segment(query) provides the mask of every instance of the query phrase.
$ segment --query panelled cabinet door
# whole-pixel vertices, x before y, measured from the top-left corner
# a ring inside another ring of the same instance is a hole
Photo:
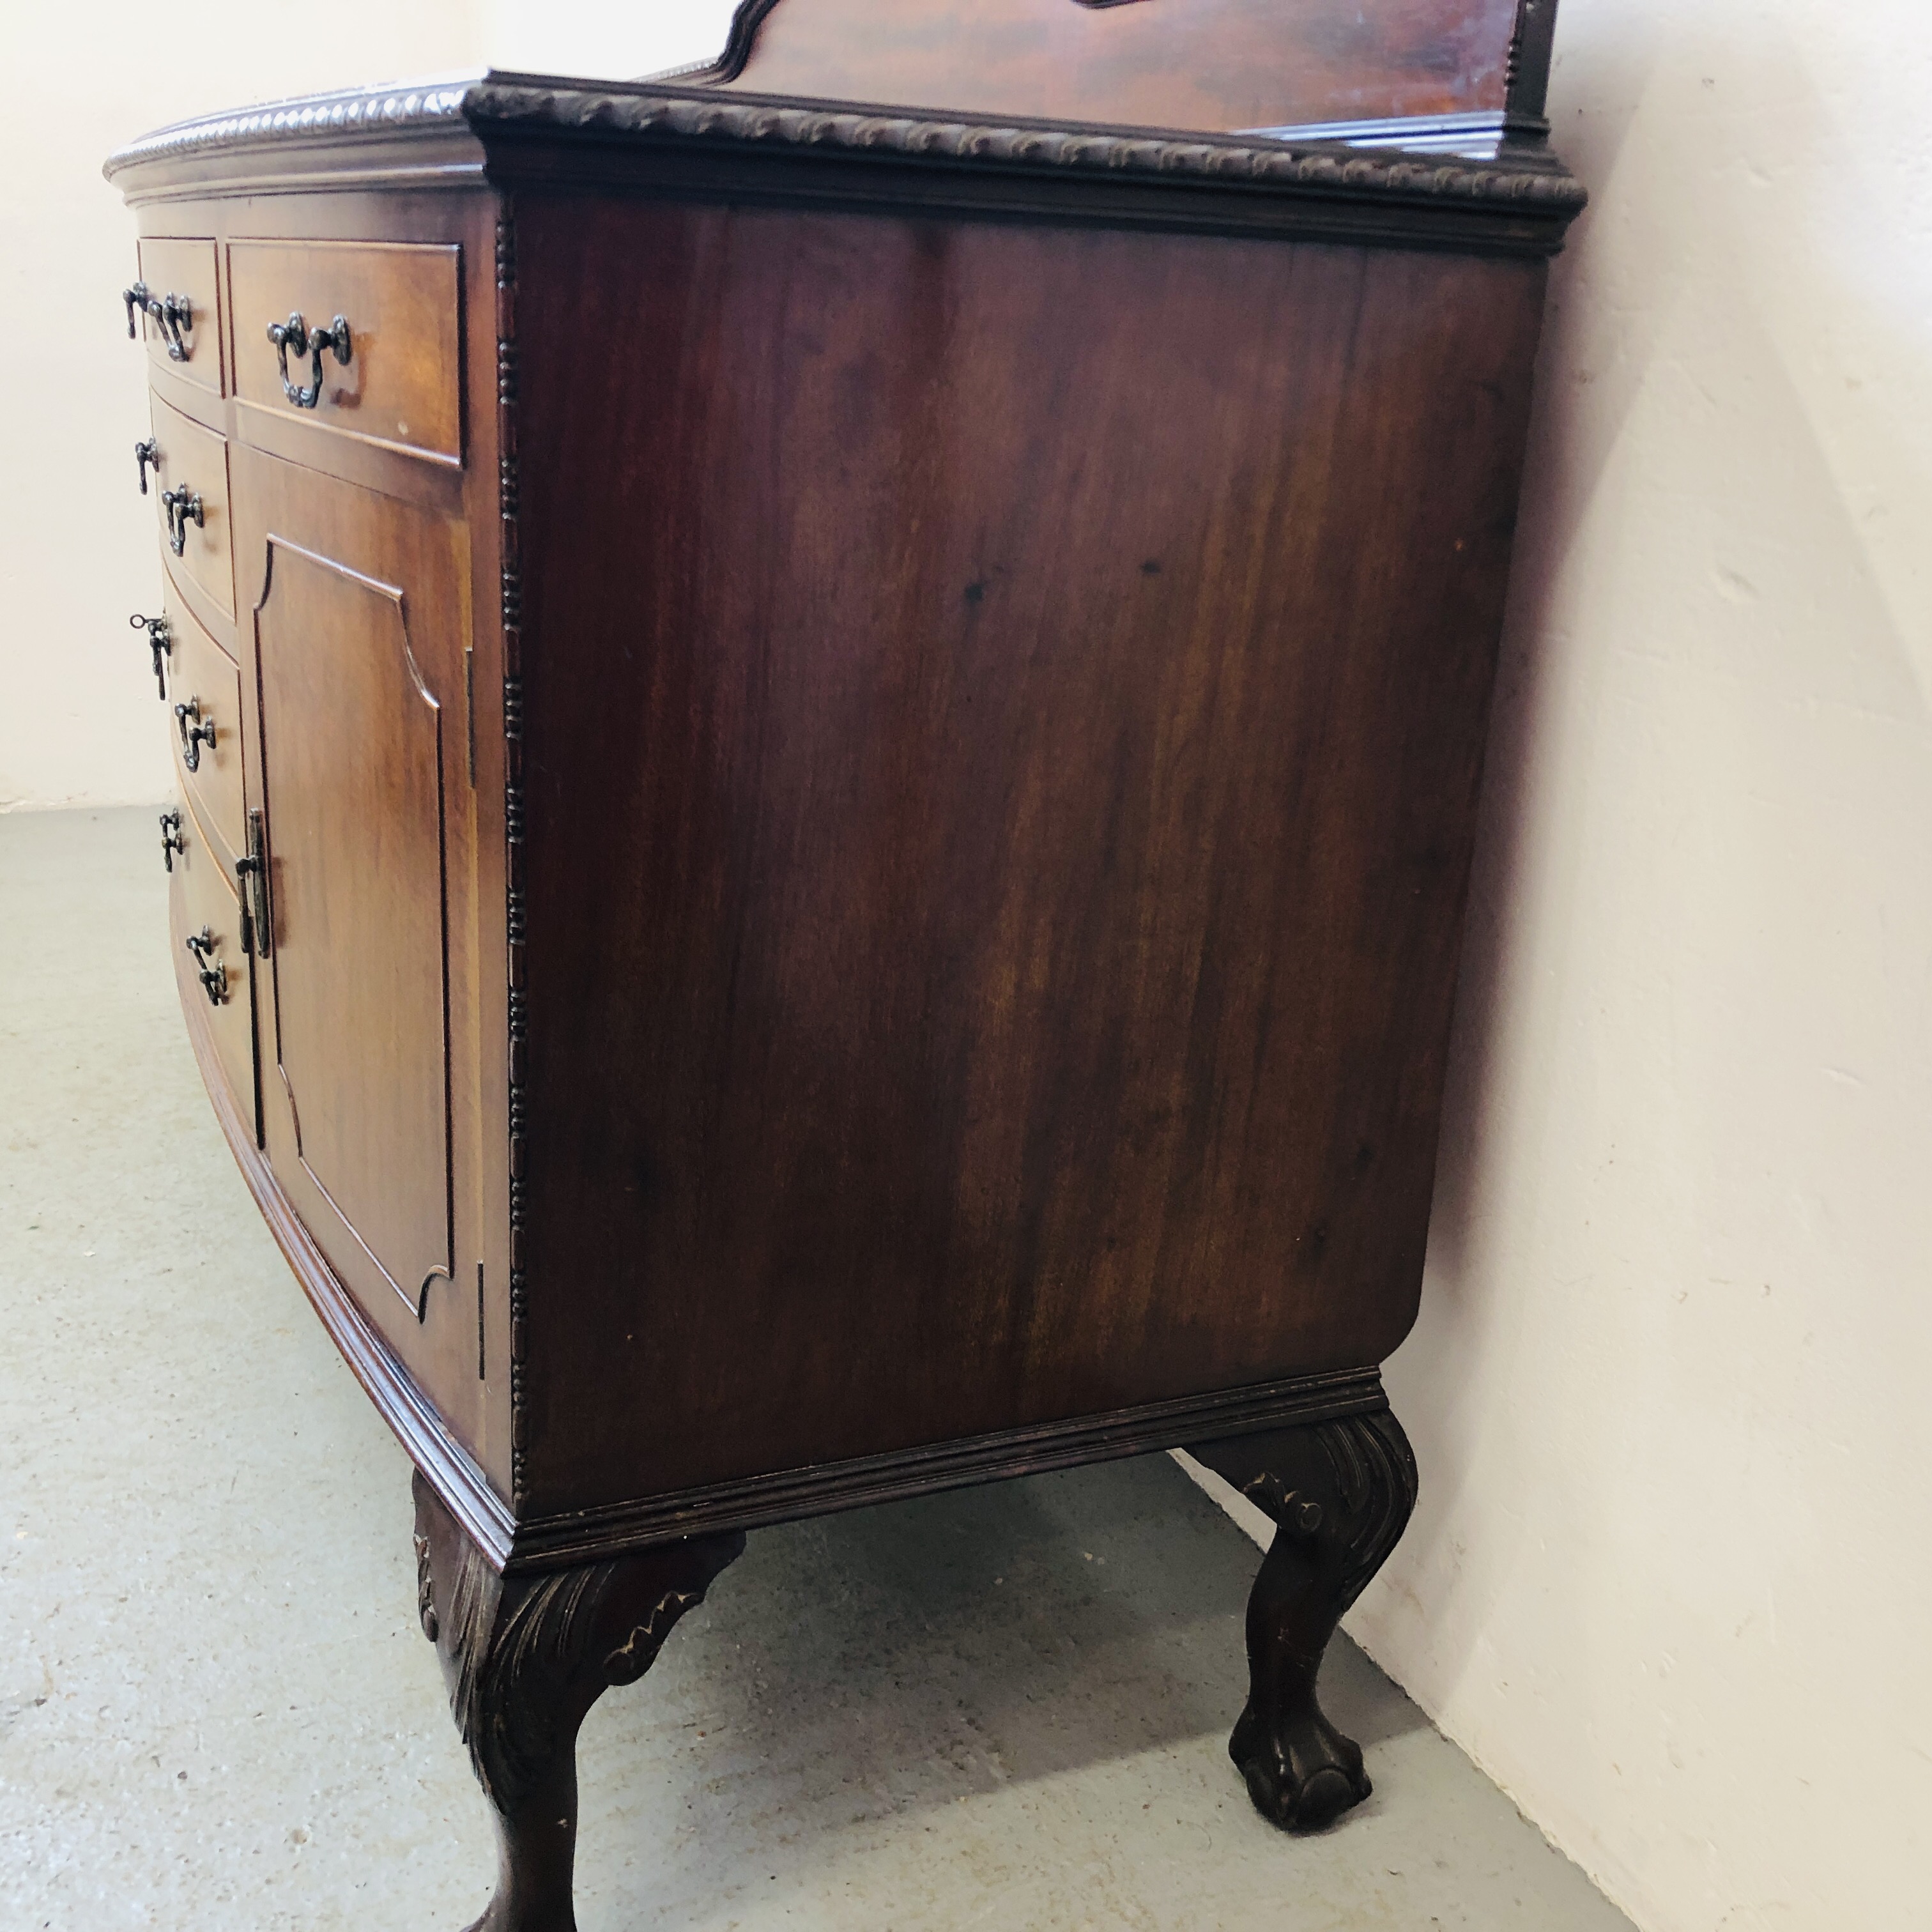
[[[262,1052],[266,1134],[271,1160],[297,1212],[346,1287],[452,1420],[476,1402],[478,1352],[472,1144],[474,1089],[452,1045],[467,1024],[473,811],[467,772],[464,653],[469,637],[467,538],[461,524],[248,451],[242,584],[250,610],[260,789],[270,888]]]

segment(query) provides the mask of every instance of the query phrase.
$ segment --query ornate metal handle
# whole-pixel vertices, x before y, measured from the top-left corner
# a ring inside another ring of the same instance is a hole
[[[152,437],[137,441],[134,446],[140,493],[143,496],[148,494],[148,469],[152,464],[158,478],[161,465],[161,454],[158,444]]]
[[[172,868],[172,857],[176,852],[185,852],[185,842],[181,834],[182,818],[179,811],[172,809],[161,813],[159,817],[165,869],[171,874]]]
[[[336,314],[328,329],[308,329],[300,312],[293,312],[285,322],[272,323],[267,328],[268,339],[277,347],[281,382],[287,400],[297,408],[313,410],[318,406],[322,386],[322,356],[325,348],[332,351],[339,364],[346,366],[351,362],[352,346],[350,327],[344,316]],[[298,386],[290,379],[287,358],[291,350],[298,357],[306,355],[311,356],[311,380],[307,386]]]
[[[225,964],[214,956],[218,947],[209,927],[205,926],[200,934],[188,936],[184,944],[197,962],[197,977],[212,1005],[218,1006],[225,1002],[229,992]]]
[[[178,557],[184,555],[186,525],[191,521],[198,527],[205,527],[204,509],[202,498],[184,486],[164,492],[160,500],[168,527],[168,539],[172,553]]]
[[[152,294],[144,281],[138,281],[122,292],[130,340],[137,337],[136,314],[142,312],[153,318],[166,346],[170,359],[184,363],[190,358],[191,348],[184,338],[193,328],[193,310],[188,298],[172,292],[158,299]]]
[[[172,636],[170,621],[165,616],[148,617],[136,612],[130,616],[130,628],[146,629],[159,694],[164,703],[166,697],[164,659],[172,656]]]
[[[197,696],[192,696],[184,703],[176,703],[173,709],[181,739],[184,766],[191,772],[198,771],[201,745],[205,744],[212,751],[216,743],[216,728],[212,716],[204,718]]]
[[[262,811],[258,807],[248,812],[248,855],[236,861],[238,894],[244,901],[243,947],[259,959],[268,959],[272,949],[272,916],[268,899],[268,874]]]

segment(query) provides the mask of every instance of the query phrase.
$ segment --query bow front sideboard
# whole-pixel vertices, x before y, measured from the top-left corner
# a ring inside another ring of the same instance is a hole
[[[216,1113],[259,1206],[328,1333],[414,1461],[420,1606],[502,1845],[495,1932],[569,1927],[577,1726],[598,1694],[646,1670],[673,1625],[761,1525],[1100,1458],[1187,1446],[1276,1521],[1247,1622],[1252,1688],[1230,1748],[1257,1807],[1284,1826],[1322,1825],[1367,1793],[1362,1757],[1315,1700],[1322,1648],[1405,1526],[1417,1475],[1378,1373],[1417,1314],[1471,845],[1547,265],[1583,199],[1546,138],[1552,0],[747,0],[715,64],[636,83],[501,74],[322,96],[190,122],[136,141],[108,166],[139,217],[124,316],[150,374],[135,466],[156,512],[161,590],[131,642],[174,746],[179,792],[160,823],[184,1013]]]

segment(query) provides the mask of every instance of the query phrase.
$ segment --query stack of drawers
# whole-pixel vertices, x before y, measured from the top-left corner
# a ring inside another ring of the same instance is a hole
[[[475,421],[466,395],[494,374],[494,336],[487,327],[467,368],[465,314],[494,296],[494,204],[478,194],[228,196],[150,206],[126,313],[147,347],[151,419],[135,450],[141,488],[156,505],[164,580],[158,616],[134,619],[150,644],[174,752],[178,798],[161,818],[178,974],[205,1072],[233,1140],[252,1145],[336,1282],[478,1454],[490,1353],[478,1284],[490,1246],[479,1143],[502,1104],[485,1100],[480,1040],[504,1037],[501,966],[487,992],[478,970],[477,654],[493,667],[497,769],[501,758],[493,409]]]
[[[235,1102],[260,1135],[251,948],[244,941],[239,862],[248,850],[246,788],[243,774],[242,686],[236,623],[235,582],[216,246],[212,239],[152,238],[140,244],[140,278],[126,298],[130,322],[145,338],[151,371],[151,434],[136,450],[142,489],[153,499],[160,520],[164,572],[160,621],[139,619],[154,648],[160,696],[172,719],[178,803],[162,818],[163,854],[171,874],[172,928],[207,1003],[206,1019]]]

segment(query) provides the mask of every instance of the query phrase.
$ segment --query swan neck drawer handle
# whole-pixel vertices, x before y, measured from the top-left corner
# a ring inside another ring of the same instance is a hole
[[[310,330],[299,312],[292,313],[286,322],[272,323],[267,328],[268,340],[277,348],[280,379],[286,398],[296,408],[313,410],[318,406],[322,388],[322,359],[325,349],[332,352],[339,365],[347,366],[352,359],[352,341],[350,326],[344,316],[336,314],[328,328]],[[311,358],[310,381],[304,386],[291,379],[287,358],[291,351],[298,358],[305,355]]]
[[[192,696],[184,703],[177,702],[173,708],[182,745],[184,765],[190,772],[198,771],[201,747],[204,743],[212,752],[216,743],[216,728],[212,716],[204,717],[197,696]]]
[[[219,946],[209,927],[205,926],[199,934],[187,937],[184,946],[196,960],[198,980],[212,1006],[224,1004],[228,996],[228,983],[225,964],[215,957]]]
[[[163,298],[154,297],[144,281],[138,281],[122,292],[130,340],[137,337],[136,314],[145,314],[154,321],[172,360],[184,363],[191,358],[191,346],[185,339],[194,328],[193,308],[188,298],[172,291]]]
[[[190,522],[205,529],[205,513],[202,497],[184,486],[164,492],[160,500],[168,529],[168,539],[171,552],[178,557],[184,555],[186,526]]]
[[[170,622],[166,616],[151,617],[136,613],[130,616],[130,627],[138,630],[145,628],[152,655],[153,670],[157,680],[158,693],[164,703],[166,697],[164,660],[171,656],[172,640]]]

